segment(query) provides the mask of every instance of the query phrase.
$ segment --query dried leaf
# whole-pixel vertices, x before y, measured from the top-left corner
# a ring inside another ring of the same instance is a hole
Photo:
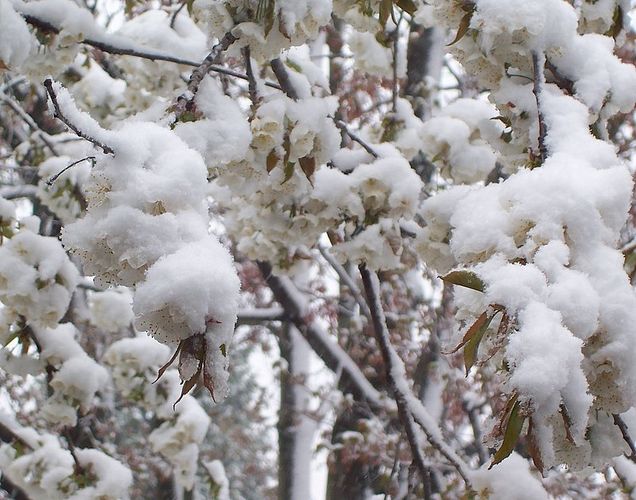
[[[379,8],[379,20],[381,27],[385,27],[389,17],[393,8],[393,4],[392,0],[381,0]]]
[[[559,408],[559,412],[561,416],[563,421],[566,434],[566,438],[571,444],[575,444],[575,442],[571,432],[572,421],[567,408],[562,402]]]
[[[451,46],[460,41],[464,37],[468,30],[470,26],[471,21],[474,11],[474,7],[464,15],[461,20],[458,29],[457,33],[453,41],[446,46]]]
[[[158,374],[156,378],[153,382],[153,384],[157,382],[161,377],[166,370],[173,364],[180,352],[182,348],[184,340],[183,342],[182,340],[177,348],[174,353],[170,360],[159,369]]]
[[[540,452],[534,431],[534,426],[532,417],[530,417],[529,422],[527,436],[527,447],[528,453],[532,459],[535,466],[538,469],[542,476],[544,476],[544,464]]]
[[[202,370],[202,362],[198,368],[195,374],[188,380],[183,382],[182,390],[180,395],[177,401],[173,405],[173,409],[175,409],[176,405],[182,400],[184,396],[190,392],[196,385],[200,377]]]
[[[444,281],[452,284],[461,286],[482,292],[485,290],[486,285],[476,273],[466,270],[460,270],[456,271],[452,271],[445,276],[439,277]]]
[[[268,155],[266,159],[266,168],[268,173],[272,173],[270,172],[275,168],[278,163],[279,159],[278,155],[276,153],[275,149],[272,149]]]
[[[417,9],[417,6],[413,0],[394,0],[395,4],[403,10],[412,16],[414,15]]]
[[[212,376],[208,373],[207,367],[204,367],[203,372],[203,377],[204,385],[208,390],[214,402],[216,402],[216,400],[214,394],[214,384]]]
[[[306,156],[298,160],[303,171],[308,180],[311,182],[311,178],[315,172],[316,166],[316,161],[314,157]]]
[[[451,351],[443,352],[443,354],[452,354],[456,352],[464,346],[470,339],[474,337],[478,330],[488,321],[487,312],[483,312],[477,319],[466,332],[461,342]]]
[[[506,428],[503,441],[500,447],[496,452],[489,467],[490,470],[495,465],[499,463],[506,458],[513,452],[522,430],[526,417],[520,413],[520,403],[516,399],[507,420]]]

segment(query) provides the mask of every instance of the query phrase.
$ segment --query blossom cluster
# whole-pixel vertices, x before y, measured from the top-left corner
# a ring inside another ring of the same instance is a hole
[[[456,267],[463,276],[477,276],[479,285],[457,290],[458,318],[468,326],[462,333],[468,336],[478,316],[491,322],[490,336],[485,334],[483,351],[495,356],[493,365],[504,366],[498,373],[503,387],[509,396],[509,406],[518,405],[522,420],[530,422],[529,438],[536,446],[535,462],[547,467],[564,462],[576,469],[602,464],[623,451],[622,436],[611,415],[627,411],[636,402],[636,373],[628,355],[636,345],[636,339],[627,326],[635,321],[636,299],[622,267],[622,255],[615,247],[630,202],[631,176],[610,145],[590,133],[589,123],[595,122],[602,129],[607,118],[617,111],[631,109],[636,101],[636,71],[612,54],[613,39],[594,34],[579,34],[577,12],[567,1],[551,0],[530,3],[478,0],[466,11],[453,2],[435,2],[430,11],[434,18],[450,27],[470,15],[469,33],[456,44],[455,54],[482,85],[493,90],[489,96],[513,130],[526,130],[526,135],[511,135],[508,145],[485,138],[519,170],[500,183],[474,187],[456,186],[424,202],[421,214],[427,225],[418,235],[417,246],[428,263],[443,272]],[[569,79],[573,96],[556,85],[545,82],[551,77]],[[532,77],[533,83],[504,71]]]

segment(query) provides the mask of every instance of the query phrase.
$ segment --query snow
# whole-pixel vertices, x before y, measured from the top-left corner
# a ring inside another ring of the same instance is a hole
[[[114,333],[130,326],[133,320],[132,301],[132,297],[128,289],[122,288],[92,293],[89,299],[89,305],[91,316],[91,323],[104,331]]]
[[[16,13],[9,0],[0,0],[0,68],[3,66],[7,68],[14,69],[20,67],[27,58],[32,47],[32,41],[30,33],[26,24],[22,17]]]
[[[488,470],[488,465],[484,465],[481,469],[472,473],[471,477],[474,486],[478,493],[494,500],[514,499],[519,500],[548,500],[550,497],[537,477],[531,472],[527,461],[514,451],[506,460]]]
[[[113,284],[133,287],[133,308],[136,326],[170,345],[197,335],[205,334],[206,375],[210,377],[220,399],[227,393],[227,351],[234,329],[238,305],[239,283],[230,253],[208,231],[209,222],[206,204],[207,171],[201,155],[186,145],[174,132],[150,122],[127,122],[116,130],[105,130],[86,114],[77,109],[70,94],[58,84],[54,84],[63,113],[69,116],[84,132],[107,143],[114,151],[114,155],[102,155],[93,169],[86,188],[88,207],[86,217],[64,227],[63,241],[69,250],[82,258],[86,272],[94,273],[97,286]]]
[[[79,276],[78,271],[68,258],[60,244],[55,238],[44,237],[23,229],[0,247],[0,298],[4,305],[26,318],[28,324],[43,326],[53,326],[62,318],[68,307]]]

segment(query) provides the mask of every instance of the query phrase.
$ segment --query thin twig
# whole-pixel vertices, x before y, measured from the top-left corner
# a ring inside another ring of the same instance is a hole
[[[90,156],[74,161],[59,172],[53,176],[49,178],[46,182],[47,185],[52,186],[55,181],[66,171],[78,164],[84,161],[88,160],[91,162],[91,166],[94,166],[96,158],[93,156]]]
[[[629,429],[619,414],[613,414],[614,423],[619,429],[624,440],[628,446],[630,450],[630,454],[625,456],[633,462],[636,462],[636,447],[629,433]]]
[[[177,119],[186,111],[188,107],[195,97],[201,82],[212,66],[218,64],[223,54],[237,39],[231,32],[227,32],[213,48],[206,58],[195,68],[190,77],[186,91],[181,94],[177,99],[174,111]]]
[[[359,305],[361,312],[371,321],[371,316],[369,308],[360,290],[350,274],[346,270],[331,254],[329,250],[319,245],[318,249],[323,258],[330,264],[342,282],[344,284],[348,287],[353,297]]]
[[[176,10],[173,14],[171,18],[170,27],[172,29],[174,29],[175,22],[178,15],[186,5],[187,4],[187,0],[183,0],[181,4]]]
[[[104,153],[109,154],[114,154],[114,150],[110,146],[103,144],[97,140],[81,130],[66,117],[61,110],[57,98],[57,96],[53,87],[52,79],[48,78],[44,81],[44,85],[51,100],[54,108],[54,116],[61,121],[78,136],[90,142],[99,148],[103,150]]]
[[[538,139],[540,165],[544,163],[547,157],[547,149],[545,141],[547,132],[544,115],[543,115],[541,103],[541,95],[545,81],[544,69],[545,61],[545,56],[535,51],[532,52],[533,72],[534,76],[533,91],[536,101],[537,106],[539,134]]]
[[[256,107],[258,100],[258,95],[257,84],[252,65],[251,58],[251,53],[249,45],[247,45],[242,49],[245,62],[246,73],[248,80],[248,90],[253,109]]]
[[[357,143],[368,153],[375,158],[379,157],[378,153],[368,144],[361,138],[354,133],[349,130],[347,125],[344,121],[334,118],[335,125],[347,135],[349,136],[351,140]]]
[[[40,129],[31,116],[15,101],[10,97],[3,93],[0,93],[0,99],[6,103],[28,126],[38,137],[46,147],[50,150],[53,155],[58,156],[58,153],[55,147],[49,138],[47,133]]]

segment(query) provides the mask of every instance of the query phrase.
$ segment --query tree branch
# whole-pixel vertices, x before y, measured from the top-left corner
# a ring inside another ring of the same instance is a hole
[[[613,414],[613,419],[615,424],[619,429],[624,440],[628,446],[630,450],[630,455],[626,455],[627,458],[633,462],[636,462],[636,447],[629,433],[629,429],[619,414]]]
[[[44,85],[51,100],[54,108],[54,117],[59,119],[61,121],[78,136],[90,142],[97,147],[103,150],[104,153],[109,154],[114,154],[114,150],[109,146],[102,143],[81,130],[66,117],[62,111],[59,104],[56,93],[53,87],[52,79],[48,78],[44,81]]]
[[[287,278],[273,275],[271,265],[266,262],[258,262],[258,266],[266,282],[270,286],[275,298],[282,307],[288,320],[298,328],[306,339],[308,343],[329,369],[335,373],[342,372],[341,379],[345,391],[351,393],[357,401],[367,401],[372,408],[376,409],[387,408],[380,393],[368,380],[357,365],[338,343],[332,340],[330,336],[318,322],[307,317],[307,304],[305,299],[299,292],[293,283]]]
[[[427,469],[421,458],[421,453],[411,423],[412,418],[422,429],[426,435],[430,444],[446,458],[455,468],[466,484],[468,489],[472,490],[469,475],[469,468],[464,462],[443,439],[440,429],[419,400],[415,397],[406,380],[405,368],[403,362],[391,344],[390,337],[380,300],[377,280],[377,276],[371,274],[364,264],[360,264],[359,268],[372,317],[375,335],[385,364],[386,375],[398,407],[401,422],[405,429],[414,458],[424,480],[427,476]]]
[[[194,61],[174,56],[160,51],[147,50],[142,50],[128,46],[119,46],[113,41],[108,42],[91,38],[85,38],[80,43],[93,47],[107,53],[115,55],[123,55],[141,58],[153,61],[160,61],[171,62],[187,66],[196,67],[200,66],[201,62]],[[60,29],[53,25],[32,15],[23,15],[25,21],[41,30],[55,33],[59,33]],[[248,80],[247,75],[213,64],[207,68],[208,71],[222,74],[244,80]],[[281,90],[280,86],[272,82],[264,82],[265,85],[278,90]]]
[[[357,285],[353,279],[343,266],[336,260],[326,248],[319,246],[318,249],[320,253],[323,257],[331,266],[337,274],[343,284],[347,286],[360,308],[361,312],[365,315],[368,320],[371,320],[371,316],[369,308]]]
[[[196,95],[201,82],[212,66],[219,63],[222,55],[237,39],[231,32],[227,32],[213,48],[206,58],[195,68],[190,77],[186,91],[179,96],[176,103],[174,111],[177,119],[187,110]]]
[[[532,56],[534,80],[533,85],[533,92],[536,100],[538,116],[538,120],[539,134],[538,138],[539,156],[540,164],[544,163],[547,157],[547,148],[545,142],[547,131],[545,120],[542,110],[541,103],[541,95],[545,81],[544,69],[545,61],[545,56],[533,50]]]

